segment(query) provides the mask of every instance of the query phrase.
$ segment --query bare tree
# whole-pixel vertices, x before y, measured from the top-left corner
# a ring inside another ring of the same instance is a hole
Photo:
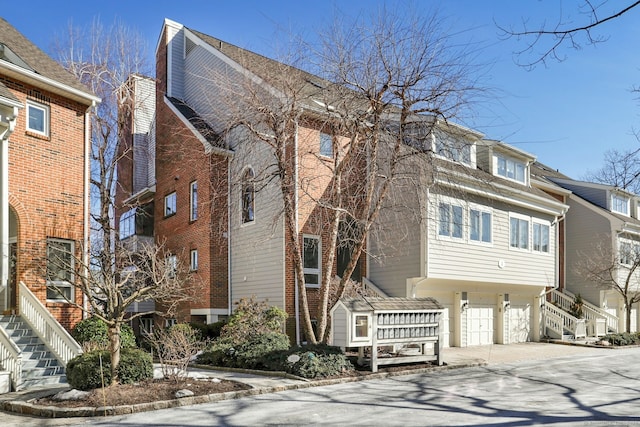
[[[605,153],[603,165],[600,169],[588,173],[585,179],[595,182],[614,186],[618,188],[626,190],[636,194],[640,194],[640,158],[638,157],[640,153],[640,148],[632,150],[619,151],[617,150],[610,150]]]
[[[621,241],[617,250],[611,247],[611,241],[607,239],[603,240],[589,252],[582,254],[582,262],[577,268],[579,274],[602,290],[615,292],[622,298],[626,314],[625,319],[625,330],[630,333],[631,327],[631,314],[633,305],[640,302],[640,242],[631,240]]]
[[[607,37],[594,34],[594,30],[601,27],[640,6],[640,1],[627,2],[626,5],[621,5],[617,2],[609,9],[605,8],[609,1],[597,1],[585,0],[574,10],[570,11],[567,18],[561,14],[556,22],[550,24],[545,21],[537,27],[530,26],[529,19],[524,19],[520,29],[498,25],[504,36],[508,38],[515,37],[526,41],[525,47],[515,53],[518,58],[533,54],[533,59],[519,63],[525,67],[532,68],[539,64],[546,64],[550,59],[561,62],[565,59],[565,55],[561,53],[561,49],[567,46],[575,50],[580,50],[583,45],[593,45],[606,41]],[[575,22],[571,20],[571,12],[576,12],[583,17],[582,21]]]
[[[315,74],[310,74],[292,66],[237,52],[234,58],[260,78],[250,76],[240,81],[227,70],[213,72],[207,77],[216,87],[216,102],[225,107],[216,119],[222,119],[231,139],[242,140],[245,146],[238,149],[235,161],[241,163],[245,152],[250,154],[256,163],[256,153],[267,153],[266,159],[256,173],[254,182],[258,190],[271,184],[278,186],[282,200],[282,218],[284,222],[286,243],[292,255],[301,306],[303,329],[308,340],[313,343],[328,339],[328,316],[331,300],[341,297],[366,248],[367,239],[389,197],[392,186],[402,180],[417,180],[416,169],[408,166],[413,157],[430,158],[434,129],[464,111],[482,91],[476,79],[478,69],[473,63],[473,55],[467,48],[454,45],[441,25],[442,19],[436,15],[425,17],[410,11],[403,15],[386,10],[368,20],[363,18],[352,22],[338,22],[325,34],[321,34],[322,46],[304,46],[294,63],[304,62]],[[305,285],[305,240],[302,233],[322,234],[322,274],[319,293],[316,331],[312,326],[312,315]],[[333,290],[331,284],[336,274],[336,249],[347,248],[349,261],[340,272],[340,278]],[[315,139],[319,132],[328,137],[318,145]]]
[[[69,26],[68,35],[58,41],[59,62],[103,100],[91,114],[91,168],[90,175],[91,197],[90,223],[91,229],[90,246],[78,256],[71,257],[62,250],[53,249],[56,257],[47,270],[47,278],[52,282],[51,273],[68,280],[75,277],[71,284],[84,294],[87,304],[79,304],[72,301],[59,289],[68,302],[105,321],[108,327],[113,382],[118,382],[117,371],[120,359],[120,330],[122,325],[135,317],[161,311],[166,314],[174,312],[180,303],[194,296],[192,290],[196,285],[186,273],[178,254],[167,254],[162,243],[139,244],[135,247],[120,241],[114,221],[117,166],[120,157],[131,156],[130,148],[124,146],[122,135],[136,106],[133,85],[127,83],[130,76],[147,72],[145,43],[139,34],[117,22],[106,28],[97,19],[88,28]],[[126,312],[133,303],[157,299],[156,308],[148,312]],[[60,273],[66,270],[74,274]]]

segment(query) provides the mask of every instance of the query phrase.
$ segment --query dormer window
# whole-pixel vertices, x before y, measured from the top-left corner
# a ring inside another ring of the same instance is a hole
[[[434,150],[436,154],[449,160],[470,165],[471,163],[471,143],[462,139],[454,137],[444,132],[435,131],[435,135]]]
[[[630,201],[628,197],[623,196],[619,194],[611,194],[611,211],[625,215],[629,216],[629,207]]]
[[[525,163],[500,154],[495,154],[495,161],[494,170],[496,175],[519,182],[526,185],[527,179],[527,167]]]

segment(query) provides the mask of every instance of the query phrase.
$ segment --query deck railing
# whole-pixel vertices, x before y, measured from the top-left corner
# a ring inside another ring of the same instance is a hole
[[[60,324],[56,320],[37,297],[30,291],[24,283],[20,282],[20,288],[19,292],[20,300],[20,313],[22,317],[31,327],[34,331],[43,341],[65,367],[70,360],[82,353],[82,348]]]
[[[586,336],[586,328],[585,319],[578,319],[552,304],[545,304],[545,326],[551,329],[562,337],[565,330],[570,332],[576,339],[585,338]]]
[[[599,307],[598,307],[583,299],[583,312],[587,320],[590,320],[600,318],[606,320],[606,327],[603,335],[610,331],[614,333],[618,333],[618,328],[619,318]],[[564,289],[562,293],[557,291],[554,292],[558,294],[566,300],[568,299],[572,304],[575,298],[575,294],[565,289]],[[552,292],[552,298],[555,296]]]

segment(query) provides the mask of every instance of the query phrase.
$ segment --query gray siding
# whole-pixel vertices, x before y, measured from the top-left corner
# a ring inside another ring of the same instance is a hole
[[[230,210],[231,232],[231,262],[232,300],[236,302],[239,298],[255,296],[261,300],[268,300],[270,304],[284,308],[285,285],[284,270],[284,254],[285,250],[284,229],[282,218],[282,197],[276,179],[255,193],[255,221],[247,224],[241,224],[241,192],[240,177],[246,166],[252,166],[256,174],[256,179],[260,180],[261,173],[271,160],[271,153],[264,145],[244,140],[244,144],[240,145],[232,163],[232,177]],[[247,157],[246,150],[251,152],[250,163]]]
[[[332,316],[332,327],[333,341],[332,345],[342,347],[346,347],[348,339],[349,327],[347,323],[348,319],[347,312],[342,306],[339,306],[334,312]]]
[[[168,25],[167,28],[167,35],[169,39],[169,46],[167,46],[167,57],[168,75],[170,80],[168,86],[168,96],[177,98],[178,99],[184,99],[184,28],[178,28]]]
[[[427,249],[428,253],[428,277],[438,279],[453,279],[461,281],[525,285],[553,286],[556,282],[556,227],[550,226],[550,247],[548,253],[541,253],[528,250],[518,250],[510,248],[510,235],[509,214],[513,213],[529,217],[529,234],[531,242],[532,231],[531,226],[535,220],[546,221],[550,223],[554,220],[552,216],[498,202],[474,198],[460,201],[464,208],[465,225],[463,229],[463,239],[446,239],[438,236],[438,197],[431,197],[429,205]],[[468,239],[468,203],[489,207],[492,211],[492,243],[488,245],[475,243]]]
[[[142,78],[135,78],[134,82],[134,86],[135,93],[134,97],[136,105],[134,109],[133,124],[133,162],[134,166],[133,175],[133,192],[135,193],[145,188],[152,186],[155,182],[155,173],[150,171],[150,165],[154,163],[155,155],[155,137],[153,134],[153,151],[150,143],[152,138],[150,131],[154,120],[155,110],[155,81],[150,79]]]
[[[420,202],[412,185],[398,183],[390,192],[373,231],[370,236],[368,267],[368,278],[390,297],[407,297],[407,278],[419,277],[421,273],[420,259],[421,255],[421,216]]]
[[[603,212],[599,212],[598,208],[590,207],[588,203],[571,195],[569,199],[570,208],[567,214],[566,225],[566,257],[567,261],[566,284],[567,289],[576,294],[580,293],[582,297],[593,304],[600,305],[600,290],[593,284],[585,280],[581,263],[585,256],[590,256],[598,242],[607,246],[611,246],[611,224],[607,214]]]
[[[605,209],[609,210],[608,192],[606,189],[598,188],[593,188],[592,186],[582,185],[578,182],[572,182],[562,181],[561,185],[565,188],[571,191],[577,195],[590,202]]]

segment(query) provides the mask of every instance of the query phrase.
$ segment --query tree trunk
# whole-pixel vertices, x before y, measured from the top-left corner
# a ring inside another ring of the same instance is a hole
[[[114,325],[110,325],[108,329],[109,345],[110,354],[111,358],[111,381],[110,385],[114,385],[119,382],[118,371],[119,366],[120,362],[120,327],[119,323]]]
[[[630,303],[626,302],[625,303],[626,318],[625,321],[625,331],[628,333],[632,332],[631,331],[631,318],[632,306]]]

